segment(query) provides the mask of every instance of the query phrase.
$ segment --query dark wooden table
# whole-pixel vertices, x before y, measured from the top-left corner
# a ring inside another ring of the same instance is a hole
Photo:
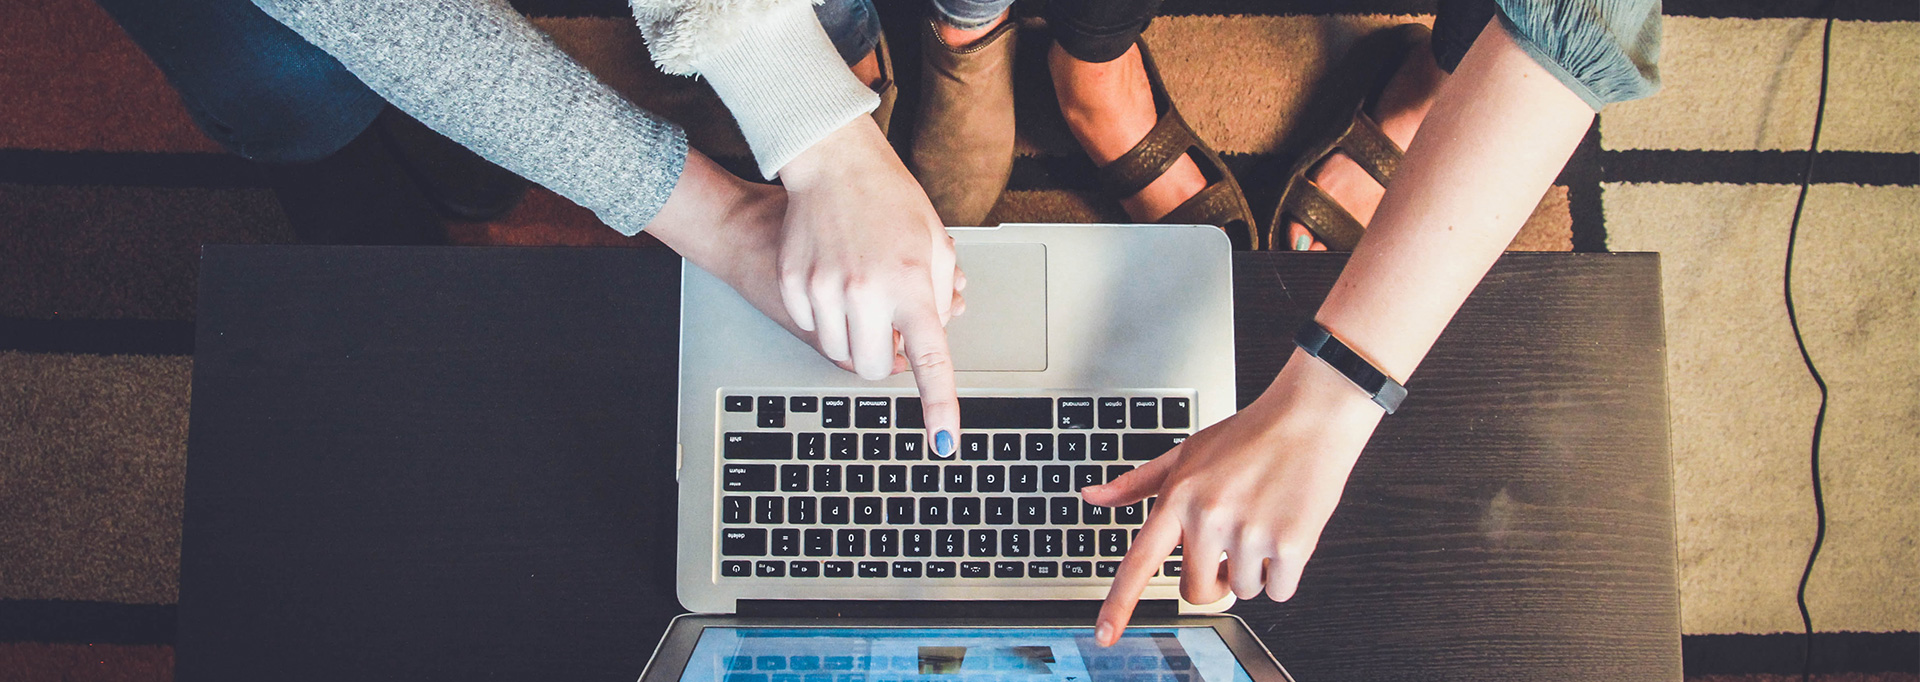
[[[634,680],[678,605],[673,587],[675,397],[678,259],[663,250],[208,247],[202,264],[176,653],[179,680],[518,679]],[[1413,397],[1374,436],[1292,603],[1248,602],[1234,608],[1301,680],[1678,680],[1681,675],[1658,259],[1644,254],[1509,254],[1498,263],[1409,384]],[[1318,305],[1345,260],[1336,254],[1237,254],[1236,303],[1241,400],[1250,400],[1280,368],[1292,328]]]

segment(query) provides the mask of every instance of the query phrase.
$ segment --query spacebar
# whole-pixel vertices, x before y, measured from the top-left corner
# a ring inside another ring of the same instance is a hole
[[[1040,398],[960,397],[962,429],[1047,429],[1053,427],[1053,398]],[[896,427],[906,429],[925,428],[919,398],[896,398]]]

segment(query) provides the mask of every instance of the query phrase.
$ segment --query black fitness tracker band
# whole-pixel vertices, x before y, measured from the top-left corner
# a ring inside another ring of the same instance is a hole
[[[1299,347],[1339,372],[1364,392],[1389,415],[1394,413],[1407,395],[1406,388],[1353,351],[1314,320],[1310,319],[1295,334],[1294,341]]]

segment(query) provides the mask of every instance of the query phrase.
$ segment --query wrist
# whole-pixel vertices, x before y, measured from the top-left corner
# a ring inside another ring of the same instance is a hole
[[[1280,373],[1256,402],[1282,406],[1292,415],[1304,415],[1316,422],[1351,425],[1366,424],[1369,429],[1385,415],[1384,409],[1340,372],[1296,346]]]
[[[870,117],[860,117],[832,131],[799,153],[780,170],[781,181],[790,191],[822,186],[833,181],[837,175],[862,166],[859,160],[866,155],[863,144],[869,144],[877,140],[884,146],[885,140]]]

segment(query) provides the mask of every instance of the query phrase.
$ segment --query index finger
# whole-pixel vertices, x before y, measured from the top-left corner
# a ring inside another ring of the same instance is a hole
[[[1181,537],[1181,528],[1177,515],[1164,508],[1151,515],[1142,528],[1118,569],[1113,583],[1097,618],[1096,639],[1102,646],[1110,646],[1120,638],[1149,580],[1157,573]]]
[[[957,446],[960,423],[960,416],[955,375],[944,326],[930,305],[919,304],[897,310],[895,324],[901,334],[906,357],[914,374],[920,397],[929,450],[942,459],[952,454]]]

